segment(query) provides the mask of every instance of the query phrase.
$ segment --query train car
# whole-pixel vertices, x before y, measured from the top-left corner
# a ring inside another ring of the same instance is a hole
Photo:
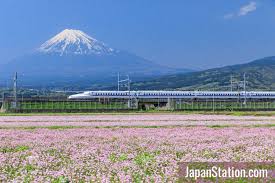
[[[254,91],[244,92],[246,91],[239,92],[217,91],[87,91],[85,92],[69,96],[68,99],[90,99],[99,98],[122,99],[134,98],[139,99],[156,99],[154,98],[163,99],[171,98],[176,99],[208,99],[212,98],[219,99],[245,99],[243,98],[250,99],[275,99],[275,92]]]

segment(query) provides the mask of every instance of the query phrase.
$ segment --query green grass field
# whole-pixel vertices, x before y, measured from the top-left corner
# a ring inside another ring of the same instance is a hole
[[[64,116],[85,115],[128,115],[145,114],[152,115],[157,114],[155,115],[162,114],[167,114],[188,115],[196,114],[209,115],[222,115],[243,116],[275,116],[275,110],[273,111],[213,111],[163,111],[152,110],[144,111],[138,110],[140,111],[132,111],[124,112],[126,111],[120,112],[109,111],[99,112],[85,112],[87,113],[79,112],[74,113],[62,112],[37,112],[29,113],[31,112],[25,113],[14,113],[8,112],[4,113],[0,113],[0,116],[46,116],[44,115],[51,116]]]

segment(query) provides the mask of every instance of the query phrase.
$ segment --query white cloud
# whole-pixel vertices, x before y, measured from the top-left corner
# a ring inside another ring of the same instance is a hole
[[[228,14],[224,15],[224,19],[230,19],[234,17],[236,15],[233,13]]]
[[[250,3],[240,8],[238,15],[239,16],[244,16],[251,12],[255,11],[257,8],[257,3],[255,2],[250,2]]]
[[[229,19],[239,16],[245,16],[250,13],[254,11],[256,11],[257,7],[257,3],[253,1],[249,3],[248,4],[243,6],[239,9],[238,13],[230,13],[225,15],[224,17],[225,19]]]

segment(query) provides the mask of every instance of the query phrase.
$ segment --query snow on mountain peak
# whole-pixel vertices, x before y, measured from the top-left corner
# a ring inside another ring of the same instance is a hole
[[[61,55],[61,56],[65,54],[85,55],[92,54],[100,55],[107,54],[112,54],[114,51],[114,49],[108,47],[103,43],[91,37],[85,33],[80,30],[66,29],[61,32],[49,40],[42,44],[38,50],[39,51],[45,53],[57,53]]]

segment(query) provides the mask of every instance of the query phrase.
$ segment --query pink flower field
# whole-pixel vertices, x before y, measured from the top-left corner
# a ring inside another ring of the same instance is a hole
[[[275,162],[275,117],[250,117],[188,115],[96,115],[94,116],[14,116],[0,117],[0,182],[7,182],[136,182],[176,182],[178,177],[179,162]]]

